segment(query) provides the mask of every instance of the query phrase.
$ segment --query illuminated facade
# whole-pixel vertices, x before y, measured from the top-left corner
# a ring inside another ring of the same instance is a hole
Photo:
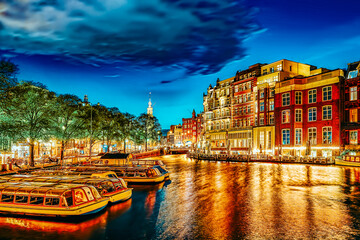
[[[261,72],[261,64],[256,64],[243,71],[238,71],[234,79],[231,83],[231,114],[231,128],[228,133],[228,137],[230,142],[230,149],[232,153],[246,154],[250,152],[252,148],[252,133],[254,124],[255,108],[255,97],[253,89],[256,87],[257,79]]]
[[[219,152],[228,152],[230,147],[228,139],[228,130],[230,129],[231,119],[231,83],[234,79],[234,77],[220,81],[218,78],[216,85],[213,87],[210,85],[203,97],[204,113],[204,124],[206,147],[208,151]]]
[[[306,77],[300,76],[276,82],[275,93],[275,114],[276,154],[296,156],[302,156],[309,155],[313,157],[332,157],[340,154],[340,95],[341,84],[344,74],[342,70],[335,70],[331,71],[322,68],[311,71],[311,76]]]
[[[343,104],[344,110],[342,126],[342,133],[343,149],[346,151],[350,151],[350,155],[359,155],[360,148],[359,144],[360,132],[359,114],[360,102],[359,94],[360,84],[360,73],[359,75],[360,67],[360,61],[348,64],[347,74],[344,83],[344,95]]]
[[[309,65],[283,59],[270,64],[264,65],[261,68],[261,75],[257,79],[257,85],[254,89],[255,95],[255,112],[253,134],[253,142],[254,152],[258,153],[275,154],[275,114],[274,116],[275,104],[274,100],[275,94],[275,84],[282,81],[299,75],[308,76],[311,74],[311,70],[316,69],[316,67]]]
[[[197,116],[195,110],[193,110],[191,118],[184,118],[182,119],[183,133],[183,143],[186,145],[191,145],[196,143],[200,141],[200,137],[202,132],[203,120],[202,114],[198,114]]]

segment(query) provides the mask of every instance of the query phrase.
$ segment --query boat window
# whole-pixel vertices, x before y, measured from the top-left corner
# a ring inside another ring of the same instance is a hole
[[[108,174],[107,177],[112,178],[116,178],[118,177],[114,174]]]
[[[76,189],[74,190],[75,204],[77,205],[81,204],[85,202],[87,202],[87,197],[86,199],[85,192],[82,190],[84,189],[82,189],[78,188],[80,189]]]
[[[114,182],[115,189],[118,190],[125,188],[124,187],[121,182],[121,181],[117,182]]]
[[[8,194],[2,194],[1,198],[1,202],[13,202],[14,198],[14,195]]]
[[[94,188],[96,187],[90,186],[90,188],[92,192],[96,199],[100,199],[101,197],[101,196],[97,190],[97,189]]]
[[[95,200],[94,199],[94,198],[92,194],[90,189],[87,187],[83,187],[84,190],[89,201]]]
[[[73,199],[72,192],[70,191],[66,191],[64,195],[67,203],[67,206],[73,206]]]
[[[18,195],[15,197],[15,203],[19,203],[26,204],[28,201],[28,196]]]
[[[30,196],[30,204],[35,205],[43,205],[44,199],[44,197],[34,196]]]
[[[45,205],[48,206],[58,206],[60,202],[60,199],[58,198],[50,197],[46,197],[45,200]]]

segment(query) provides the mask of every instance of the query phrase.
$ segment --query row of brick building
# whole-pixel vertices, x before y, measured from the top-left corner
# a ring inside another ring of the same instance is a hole
[[[279,154],[297,156],[329,157],[336,156],[345,151],[354,154],[359,150],[359,136],[360,125],[358,121],[360,104],[358,91],[360,62],[350,63],[346,72],[340,69],[330,70],[284,59],[270,64],[255,64],[244,70],[237,72],[234,77],[223,80],[218,79],[215,86],[210,85],[203,95],[204,112],[196,116],[194,111],[192,118],[184,118],[182,126],[182,139],[195,144],[204,151],[240,154],[261,153],[275,155]]]

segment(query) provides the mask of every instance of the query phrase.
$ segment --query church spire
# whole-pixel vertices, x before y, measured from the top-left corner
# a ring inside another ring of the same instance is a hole
[[[151,91],[149,94],[149,99],[147,111],[147,114],[153,116],[153,109],[151,101]]]

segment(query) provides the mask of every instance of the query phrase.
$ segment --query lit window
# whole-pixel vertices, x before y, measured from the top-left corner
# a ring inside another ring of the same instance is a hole
[[[236,85],[235,88],[235,93],[239,92],[238,91],[238,85]]]
[[[282,71],[282,65],[280,64],[278,65],[277,66],[277,71]]]
[[[251,82],[246,83],[248,84],[248,89],[251,89]]]
[[[276,82],[278,81],[278,75],[277,75],[273,77],[273,81]]]
[[[302,109],[295,109],[295,122],[302,122]]]
[[[296,130],[295,128],[295,144],[298,145],[302,144],[302,130],[301,128],[297,128]]]
[[[301,106],[302,102],[302,92],[295,92],[295,104],[300,104]]]
[[[289,145],[290,143],[290,130],[288,129],[283,129],[282,132],[282,144],[285,145]]]
[[[357,122],[358,117],[356,116],[358,115],[357,110],[355,107],[354,109],[350,109],[349,114],[350,112],[350,119],[349,117],[350,121],[351,122]]]
[[[350,71],[348,75],[348,79],[354,78],[357,77],[358,73],[358,70],[353,70],[355,71]]]
[[[308,131],[308,138],[310,142],[311,145],[316,145],[317,141],[317,133],[316,128],[309,128]]]
[[[282,106],[289,106],[290,104],[290,93],[286,93],[282,94]]]
[[[327,101],[332,99],[332,87],[330,86],[326,86],[328,87],[324,87],[323,90],[323,101]]]
[[[263,112],[264,110],[264,102],[260,102],[260,112]]]
[[[270,95],[269,93],[270,96],[268,97],[274,97],[275,93],[275,88],[273,87],[271,88],[270,89]]]
[[[323,120],[331,120],[332,118],[332,106],[323,106]]]
[[[356,86],[354,87],[350,87],[350,101],[351,101],[357,100],[357,87]]]
[[[260,99],[264,98],[264,90],[261,90],[260,93]]]
[[[323,144],[331,144],[332,142],[332,127],[323,127]]]
[[[269,111],[274,111],[274,99],[270,99],[269,102]]]
[[[269,116],[269,121],[272,126],[274,123],[274,113],[270,113]]]
[[[260,116],[259,125],[264,125],[264,116]]]
[[[314,106],[314,108],[309,108],[308,111],[308,121],[315,121],[317,120],[316,116],[317,110]]]
[[[309,90],[308,92],[309,100],[309,104],[317,102],[316,101],[316,97],[317,93],[316,89],[312,89],[314,90]]]
[[[350,144],[354,145],[358,145],[358,132],[357,130],[355,131],[350,131]]]
[[[282,123],[289,123],[290,121],[290,110],[286,110],[282,111]]]

